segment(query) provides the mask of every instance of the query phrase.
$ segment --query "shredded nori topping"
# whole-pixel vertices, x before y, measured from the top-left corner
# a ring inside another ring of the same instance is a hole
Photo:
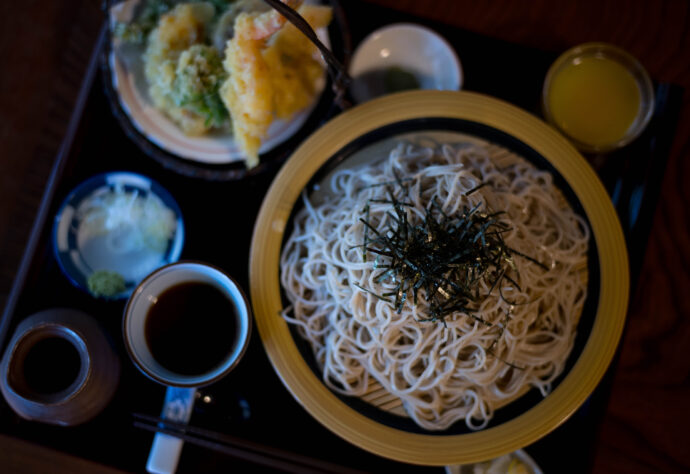
[[[491,212],[481,202],[471,208],[464,206],[461,211],[451,215],[445,213],[435,197],[430,202],[420,223],[408,218],[407,208],[413,205],[409,200],[409,190],[403,179],[398,178],[395,183],[381,183],[386,189],[387,198],[369,200],[363,210],[364,217],[359,219],[365,226],[364,238],[361,246],[364,262],[370,253],[376,255],[374,265],[378,273],[373,277],[377,283],[390,282],[394,285],[392,290],[378,294],[364,290],[383,300],[392,303],[399,314],[409,297],[416,306],[421,290],[429,304],[428,317],[420,320],[446,323],[446,318],[455,313],[463,313],[490,327],[493,323],[481,318],[477,312],[481,302],[493,292],[498,291],[501,298],[511,305],[519,304],[504,297],[503,290],[505,281],[520,291],[519,274],[514,258],[518,256],[547,270],[542,263],[507,246],[502,235],[511,230],[510,225],[501,218],[505,216],[505,211]],[[389,223],[384,230],[377,230],[370,220],[370,206],[374,203],[390,204]],[[468,196],[490,183],[482,183],[464,194]]]

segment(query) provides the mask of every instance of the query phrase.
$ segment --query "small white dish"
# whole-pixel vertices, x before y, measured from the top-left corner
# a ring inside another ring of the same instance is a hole
[[[349,72],[352,78],[351,93],[356,102],[360,103],[388,93],[411,88],[445,90],[460,90],[463,82],[463,73],[460,61],[453,47],[440,35],[427,27],[410,23],[398,23],[386,26],[374,31],[365,38],[356,49],[350,65]]]

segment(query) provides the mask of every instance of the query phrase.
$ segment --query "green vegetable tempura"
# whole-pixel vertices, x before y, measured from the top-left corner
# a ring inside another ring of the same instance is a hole
[[[175,105],[189,109],[206,119],[206,125],[221,126],[228,117],[228,113],[218,93],[220,87],[227,77],[223,67],[221,58],[217,50],[213,47],[201,44],[194,44],[180,55],[177,66],[171,97]]]

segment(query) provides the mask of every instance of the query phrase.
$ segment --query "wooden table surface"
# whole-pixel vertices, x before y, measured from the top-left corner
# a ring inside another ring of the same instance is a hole
[[[690,10],[687,0],[564,0],[495,0],[488,2],[465,0],[371,0],[376,3],[500,39],[556,52],[592,40],[612,42],[636,56],[656,80],[678,84],[686,89],[676,135],[668,163],[638,286],[634,291],[619,360],[614,375],[611,397],[596,444],[594,473],[659,473],[690,472],[690,358],[685,350],[690,347],[690,214]],[[0,1],[0,233],[0,307],[4,305],[18,267],[54,159],[60,147],[85,69],[103,18],[97,0],[28,0],[20,2]],[[0,436],[0,464],[2,472],[111,472],[108,468],[4,436]]]

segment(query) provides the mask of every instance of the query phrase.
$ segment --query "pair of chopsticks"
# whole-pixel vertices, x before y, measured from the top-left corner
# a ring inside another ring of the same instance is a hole
[[[335,473],[349,474],[362,473],[360,471],[271,447],[266,446],[214,431],[139,413],[134,413],[134,427],[153,432],[163,433],[180,439],[191,444],[210,449],[226,454],[232,457],[285,472],[312,474]]]

